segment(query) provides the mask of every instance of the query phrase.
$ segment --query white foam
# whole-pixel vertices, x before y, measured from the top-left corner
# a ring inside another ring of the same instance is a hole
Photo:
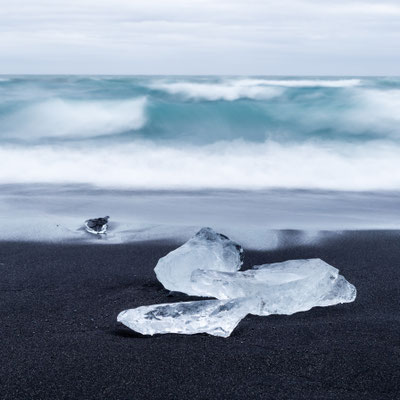
[[[303,88],[312,87],[316,88],[320,87],[335,88],[342,88],[358,86],[362,84],[362,80],[353,78],[351,79],[243,79],[236,81],[238,84],[246,86],[246,85],[251,86],[257,85],[288,87],[288,88],[293,87]]]
[[[91,137],[114,134],[143,127],[146,122],[146,97],[127,100],[109,101],[79,101],[56,98],[43,101],[29,106],[8,116],[2,120],[2,127],[3,135],[26,140],[44,137]]]
[[[3,146],[0,150],[0,183],[88,183],[103,187],[125,188],[178,189],[191,189],[208,188],[229,189],[301,188],[345,190],[369,190],[390,189],[397,190],[400,186],[400,175],[393,172],[400,170],[400,145],[389,142],[371,142],[364,144],[323,143],[281,144],[275,142],[253,143],[237,141],[199,147],[166,145],[142,142],[81,148],[64,145],[59,147],[50,146],[22,147]]]
[[[233,81],[229,81],[217,83],[179,82],[160,82],[151,84],[151,88],[164,91],[170,94],[177,95],[181,95],[188,99],[201,99],[211,101],[221,100],[234,101],[243,98],[261,100],[269,99],[280,96],[283,92],[283,89],[276,87],[269,87],[264,85],[260,85],[257,80],[252,81],[248,80],[244,81],[240,80],[235,80]]]
[[[295,79],[275,79],[271,80],[265,79],[250,79],[236,79],[220,81],[212,83],[208,82],[201,82],[179,81],[172,82],[162,81],[154,82],[150,87],[154,89],[164,91],[170,94],[182,96],[189,99],[202,99],[211,101],[220,100],[232,101],[244,98],[259,100],[271,99],[279,96],[283,93],[284,88],[297,87],[317,87],[340,88],[353,87],[361,84],[361,79]]]

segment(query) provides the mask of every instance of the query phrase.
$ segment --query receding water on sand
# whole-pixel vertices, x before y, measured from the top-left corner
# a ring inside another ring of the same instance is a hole
[[[171,239],[180,242],[187,240],[202,226],[209,226],[228,235],[248,248],[267,249],[282,247],[289,245],[310,243],[327,235],[320,231],[334,231],[364,229],[395,229],[400,223],[397,192],[346,192],[299,190],[229,191],[132,191],[97,189],[93,187],[73,185],[2,185],[0,192],[0,211],[2,222],[0,240],[32,240],[55,241],[63,240],[94,241],[100,244],[162,239]],[[109,231],[100,241],[88,234],[82,227],[85,219],[110,215]]]

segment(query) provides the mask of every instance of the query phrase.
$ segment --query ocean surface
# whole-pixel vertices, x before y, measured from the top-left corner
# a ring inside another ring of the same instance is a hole
[[[0,239],[82,239],[84,233],[78,229],[84,219],[102,214],[111,216],[115,228],[106,240],[122,241],[175,236],[186,237],[202,225],[215,226],[255,247],[268,246],[272,230],[295,229],[314,231],[339,229],[400,228],[400,78],[330,77],[292,77],[58,76],[4,76],[0,77],[0,215],[2,226]]]

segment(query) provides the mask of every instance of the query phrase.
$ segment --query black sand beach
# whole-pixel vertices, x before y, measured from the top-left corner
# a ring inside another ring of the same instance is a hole
[[[169,295],[156,280],[153,269],[158,259],[177,246],[169,243],[152,242],[124,245],[80,245],[24,243],[0,243],[0,399],[7,399],[237,399],[400,399],[400,232],[377,231],[343,233],[319,244],[264,252],[246,251],[245,266],[290,259],[319,257],[338,268],[345,277],[358,288],[358,297],[354,303],[312,310],[290,316],[246,317],[228,339],[202,335],[160,335],[147,338],[129,330],[116,322],[116,316],[122,310],[148,304],[187,300],[185,295]]]

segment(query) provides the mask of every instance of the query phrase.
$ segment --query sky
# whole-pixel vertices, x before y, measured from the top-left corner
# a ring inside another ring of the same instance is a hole
[[[142,0],[0,0],[0,74],[162,74],[195,75],[212,74],[221,75],[400,75],[400,1],[338,0]]]

